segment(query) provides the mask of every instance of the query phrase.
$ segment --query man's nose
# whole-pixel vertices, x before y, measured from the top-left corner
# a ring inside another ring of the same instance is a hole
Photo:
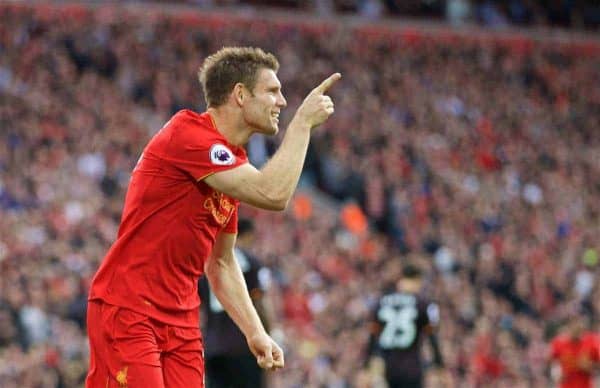
[[[280,93],[277,102],[277,106],[281,108],[283,108],[287,106],[287,102],[284,96]]]

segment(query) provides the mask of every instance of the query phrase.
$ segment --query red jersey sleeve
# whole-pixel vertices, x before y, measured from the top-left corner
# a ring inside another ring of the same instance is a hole
[[[223,137],[216,131],[208,114],[199,115],[186,111],[181,111],[162,129],[169,134],[169,143],[161,157],[177,168],[189,174],[198,181],[214,173],[234,168],[247,162],[247,157],[245,152],[242,148],[229,145]]]

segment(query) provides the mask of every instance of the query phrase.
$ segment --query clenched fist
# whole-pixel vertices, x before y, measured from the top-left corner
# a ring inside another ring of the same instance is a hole
[[[334,112],[334,104],[331,98],[325,94],[335,82],[337,82],[341,77],[341,73],[334,73],[326,79],[309,93],[297,111],[295,117],[297,119],[302,120],[308,124],[312,129],[326,121],[330,115]]]
[[[250,349],[256,358],[259,366],[264,369],[271,370],[276,370],[284,367],[284,355],[282,350],[278,344],[266,333],[259,333],[247,338],[247,341]]]

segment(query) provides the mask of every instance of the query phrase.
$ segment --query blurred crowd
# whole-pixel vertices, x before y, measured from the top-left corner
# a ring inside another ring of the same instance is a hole
[[[178,108],[206,109],[195,74],[203,58],[225,45],[254,45],[273,52],[281,62],[280,76],[288,103],[281,122],[286,123],[309,90],[333,70],[344,76],[331,92],[337,110],[324,127],[315,131],[302,180],[302,190],[283,214],[241,209],[257,221],[258,241],[253,251],[271,270],[268,293],[277,316],[274,334],[286,348],[286,369],[271,376],[273,387],[370,387],[378,380],[378,367],[367,363],[368,322],[382,288],[398,279],[403,263],[415,263],[427,273],[425,293],[441,307],[440,336],[448,386],[549,386],[547,344],[562,322],[574,315],[591,318],[595,329],[600,317],[599,257],[600,225],[600,62],[597,46],[532,41],[525,38],[501,39],[387,30],[374,27],[225,18],[221,15],[135,11],[109,7],[0,5],[0,223],[0,387],[71,387],[80,385],[86,373],[88,352],[85,331],[86,296],[90,280],[116,234],[129,174],[147,141]],[[281,135],[271,139],[256,137],[249,145],[251,159],[259,166],[275,150]]]
[[[493,28],[501,28],[513,26],[557,27],[582,30],[597,30],[600,25],[600,4],[593,0],[554,0],[550,1],[528,0],[511,0],[507,1],[495,0],[175,0],[179,2],[205,8],[218,7],[266,8],[296,10],[322,15],[346,14],[371,19],[387,18],[392,19],[398,17],[443,20],[456,25],[471,23]]]

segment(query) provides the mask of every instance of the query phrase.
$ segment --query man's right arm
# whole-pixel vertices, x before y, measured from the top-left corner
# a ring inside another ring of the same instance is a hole
[[[341,77],[339,73],[335,73],[311,91],[297,111],[288,127],[281,145],[277,151],[265,166],[260,171],[248,163],[233,169],[216,173],[203,179],[208,185],[217,190],[256,207],[271,210],[281,210],[285,209],[297,185],[303,166],[310,138],[312,128],[321,124],[334,112],[333,103],[324,93]]]

